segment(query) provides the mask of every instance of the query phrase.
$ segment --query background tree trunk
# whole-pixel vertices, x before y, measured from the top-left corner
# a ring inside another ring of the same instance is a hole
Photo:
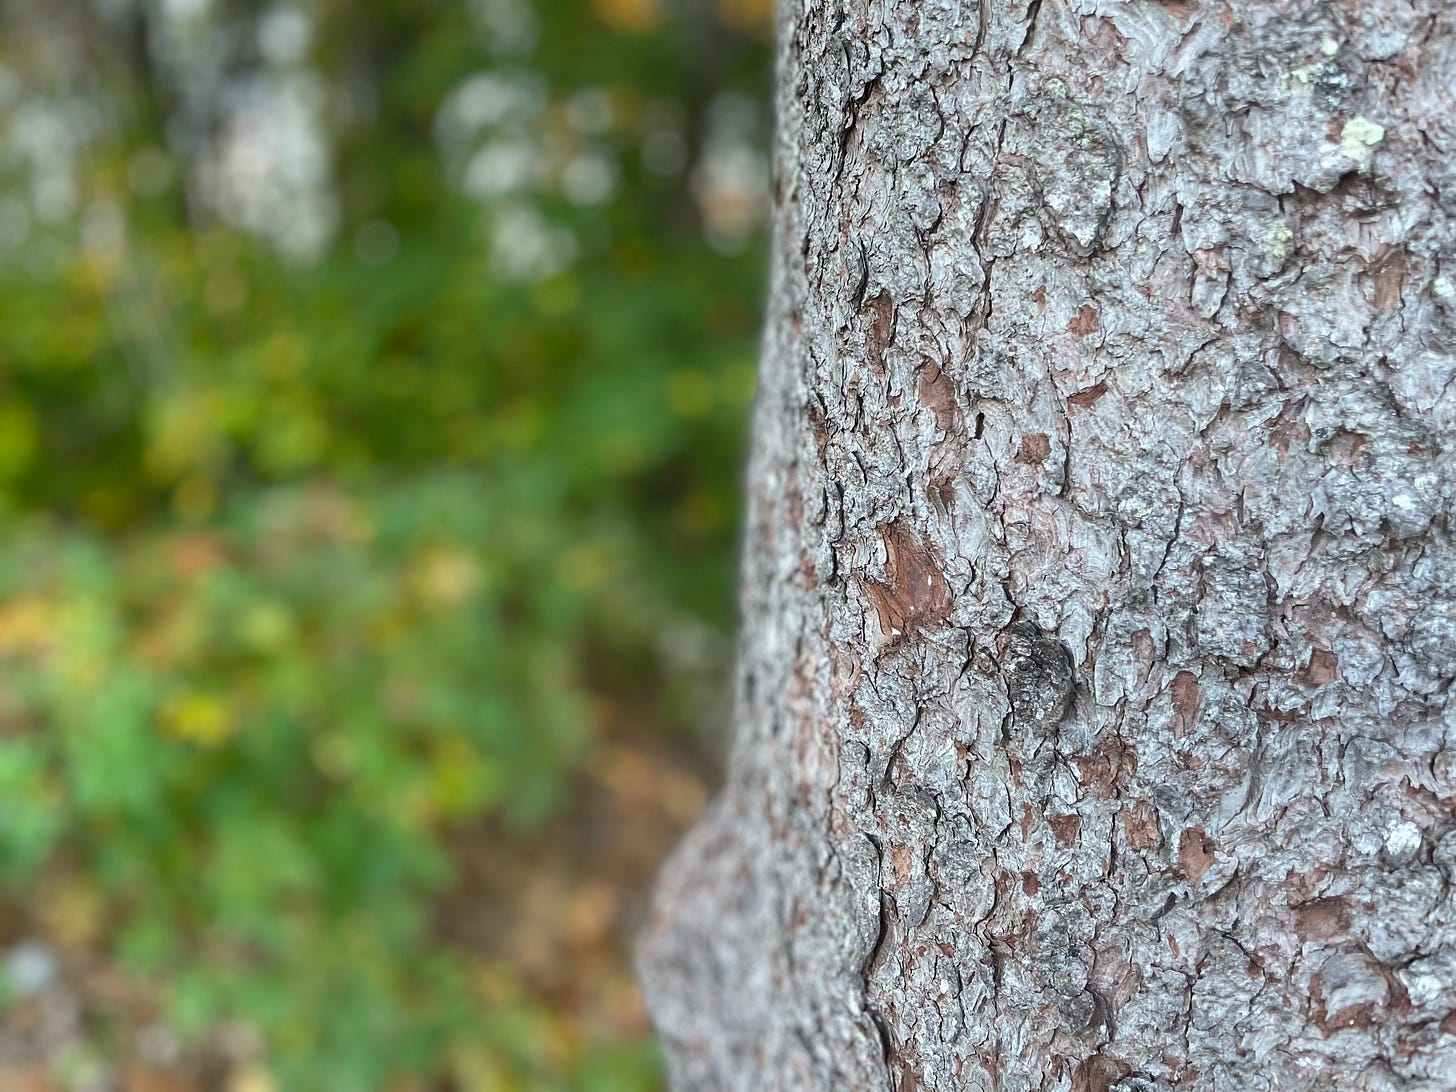
[[[1031,1089],[1452,1089],[1456,1083],[1456,555],[1450,534],[1456,411],[1456,9],[1445,0],[1033,1],[1024,9],[983,0],[784,2],[780,15],[776,253],[750,477],[737,735],[727,787],[665,871],[640,962],[678,1090]]]

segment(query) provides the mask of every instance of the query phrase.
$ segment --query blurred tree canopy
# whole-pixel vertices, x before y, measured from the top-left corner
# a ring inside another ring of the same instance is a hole
[[[508,888],[529,885],[530,855],[511,851],[572,810],[580,782],[604,766],[609,720],[630,737],[690,730],[727,652],[738,466],[752,385],[766,190],[766,0],[669,0],[35,0],[0,7],[0,863],[6,1024],[27,1031],[53,978],[113,976],[135,1024],[62,1036],[42,1067],[52,1087],[113,1088],[128,1064],[224,1065],[226,1083],[164,1086],[280,1089],[656,1087],[656,1060],[639,1018],[580,1020],[441,926],[441,901],[460,885],[462,843]],[[692,807],[695,796],[647,767],[633,776]]]

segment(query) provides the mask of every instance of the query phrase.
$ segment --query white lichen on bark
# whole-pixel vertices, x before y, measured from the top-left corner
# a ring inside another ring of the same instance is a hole
[[[1450,1089],[1456,1084],[1456,569],[1451,527],[1456,407],[1456,12],[1445,0],[1033,1],[1025,9],[968,0],[782,2],[775,257],[750,479],[736,741],[726,788],[665,870],[640,962],[677,1089],[777,1090]]]

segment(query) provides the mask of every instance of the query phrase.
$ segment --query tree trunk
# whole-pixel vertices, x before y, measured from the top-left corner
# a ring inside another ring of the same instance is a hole
[[[784,2],[780,14],[775,260],[749,487],[736,741],[726,788],[665,870],[640,963],[677,1090],[1418,1089],[1456,1089],[1456,561],[1451,525],[1456,406],[1456,14],[1448,0],[1166,0],[1032,0],[1024,10],[986,0]]]

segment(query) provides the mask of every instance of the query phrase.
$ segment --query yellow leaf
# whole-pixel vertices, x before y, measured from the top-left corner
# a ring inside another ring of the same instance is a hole
[[[267,602],[250,605],[241,622],[240,633],[245,643],[256,651],[263,653],[273,653],[288,645],[293,635],[294,629],[292,616],[286,609],[276,604]]]
[[[603,23],[614,30],[641,33],[654,29],[661,23],[663,14],[661,0],[593,0],[593,8]]]
[[[21,599],[7,603],[0,603],[0,654],[14,653],[31,654],[43,653],[55,645],[57,638],[57,613],[54,605],[42,599]]]
[[[227,1083],[227,1092],[276,1092],[277,1084],[268,1069],[259,1063],[247,1063],[234,1069],[229,1075]]]
[[[469,599],[478,587],[479,568],[475,558],[465,551],[454,547],[436,547],[427,551],[417,559],[412,574],[412,582],[416,591],[426,603],[438,609],[457,607]]]
[[[149,415],[147,433],[146,465],[156,479],[169,480],[181,477],[189,471],[212,462],[221,454],[224,439],[217,417],[212,397],[206,392],[190,388],[180,388],[158,398]]]
[[[167,699],[161,711],[162,726],[170,734],[203,747],[216,747],[230,739],[235,732],[235,722],[228,709],[215,697],[197,692],[184,692]]]
[[[47,936],[67,952],[89,949],[102,933],[107,907],[98,890],[81,875],[62,875],[45,884],[40,897],[33,903]]]
[[[774,0],[717,0],[716,10],[719,21],[725,26],[737,30],[747,32],[756,32],[767,35],[772,29],[775,8]]]

